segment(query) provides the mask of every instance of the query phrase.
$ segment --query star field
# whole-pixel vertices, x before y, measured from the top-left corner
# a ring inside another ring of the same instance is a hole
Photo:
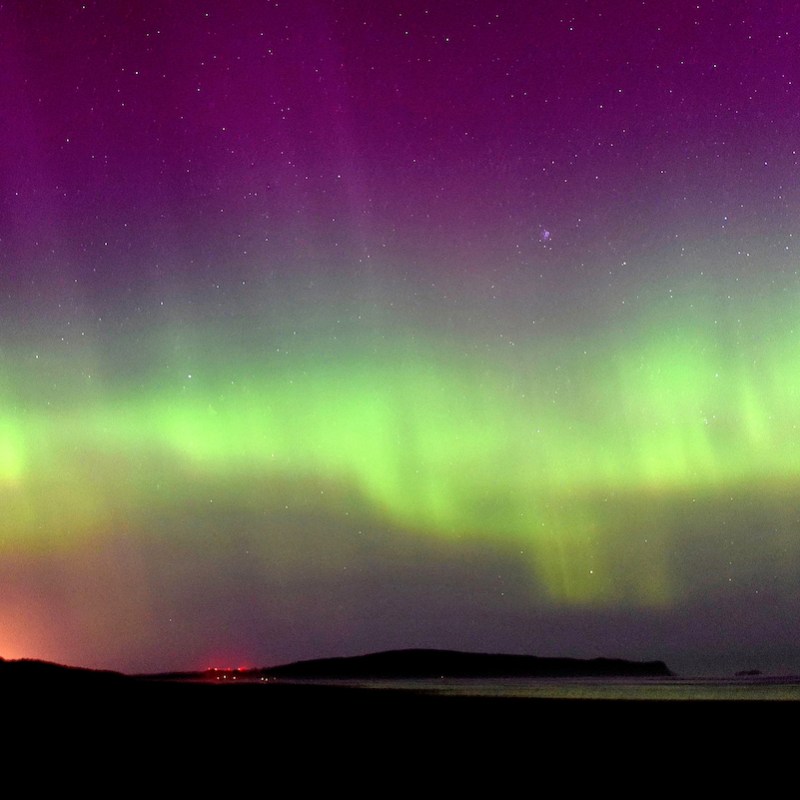
[[[188,669],[215,662],[260,664],[394,647],[443,647],[556,655],[662,658],[677,670],[800,670],[794,623],[800,609],[800,395],[799,60],[800,14],[788,3],[690,3],[352,2],[348,0],[154,4],[62,1],[47,7],[12,1],[0,10],[0,581],[0,654],[130,670]]]

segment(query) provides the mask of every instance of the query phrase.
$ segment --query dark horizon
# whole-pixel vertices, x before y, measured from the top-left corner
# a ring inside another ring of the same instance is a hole
[[[422,653],[511,660],[518,659],[547,662],[576,662],[580,664],[590,664],[597,662],[621,663],[636,665],[663,665],[670,676],[681,679],[704,678],[727,679],[744,675],[765,677],[797,677],[798,673],[793,672],[789,669],[763,669],[756,667],[743,668],[732,673],[721,670],[701,670],[685,673],[674,670],[661,658],[628,659],[612,656],[575,657],[570,655],[554,656],[542,656],[535,653],[513,653],[479,650],[464,650],[430,647],[422,648],[404,647],[338,655],[321,655],[270,664],[255,664],[246,660],[238,663],[222,662],[200,666],[189,666],[180,668],[141,670],[133,671],[101,666],[60,662],[28,656],[8,658],[0,654],[0,662],[13,663],[30,662],[76,670],[86,670],[112,673],[132,677],[199,674],[215,670],[230,672],[252,672],[282,670],[309,665],[323,665],[336,662],[355,662],[376,657]],[[729,657],[717,663],[728,664]],[[715,663],[710,658],[705,663]]]
[[[79,676],[106,678],[122,677],[164,680],[220,679],[219,674],[244,679],[257,675],[281,680],[312,679],[384,679],[403,680],[425,678],[554,678],[606,677],[610,678],[677,677],[662,661],[632,661],[602,658],[585,660],[566,658],[543,658],[535,656],[414,648],[368,653],[342,657],[312,659],[277,665],[254,667],[216,665],[202,670],[129,674],[118,671],[99,670],[33,659],[8,660],[0,657],[0,677],[9,681],[19,676],[46,679],[50,676]]]

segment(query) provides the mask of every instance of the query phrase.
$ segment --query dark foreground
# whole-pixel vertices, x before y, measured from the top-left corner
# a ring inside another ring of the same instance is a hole
[[[5,754],[7,765],[33,750],[46,774],[54,756],[98,781],[100,790],[123,782],[205,796],[210,790],[252,794],[253,786],[291,785],[293,793],[346,791],[348,796],[382,796],[388,788],[421,797],[429,792],[503,797],[517,792],[521,781],[549,782],[573,793],[609,788],[673,785],[677,789],[701,775],[716,785],[745,771],[768,775],[794,762],[794,733],[800,720],[800,702],[565,700],[429,695],[415,692],[312,685],[160,683],[110,680],[106,685],[0,685],[4,708]]]
[[[22,714],[37,709],[53,712],[53,722],[79,721],[122,731],[132,724],[146,723],[155,735],[201,736],[199,725],[209,737],[233,735],[254,725],[263,733],[298,731],[308,740],[325,741],[328,737],[341,735],[344,728],[353,740],[379,733],[390,737],[400,729],[420,739],[443,733],[457,737],[485,737],[490,729],[494,738],[517,735],[522,725],[530,738],[568,732],[573,742],[614,732],[615,739],[641,736],[643,732],[654,739],[672,733],[676,726],[685,727],[683,737],[696,725],[748,747],[757,742],[767,725],[800,723],[800,702],[749,700],[587,700],[449,695],[402,690],[294,683],[250,683],[228,684],[127,680],[109,683],[0,686],[6,712]]]
[[[740,700],[559,699],[431,693],[410,689],[385,689],[272,681],[244,682],[237,671],[198,680],[139,679],[117,673],[68,668],[42,662],[0,662],[0,738],[6,770],[22,769],[27,786],[80,787],[81,794],[114,793],[121,787],[159,796],[165,793],[204,797],[215,794],[344,795],[355,797],[502,796],[540,793],[574,795],[606,790],[684,794],[703,786],[718,795],[726,784],[738,791],[746,774],[759,784],[794,768],[800,702]]]

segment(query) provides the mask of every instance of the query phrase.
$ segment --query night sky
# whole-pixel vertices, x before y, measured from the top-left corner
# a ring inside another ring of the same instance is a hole
[[[135,671],[266,664],[400,647],[431,647],[584,657],[661,658],[681,672],[800,671],[800,11],[795,2],[348,0],[13,2],[0,3],[0,654]]]

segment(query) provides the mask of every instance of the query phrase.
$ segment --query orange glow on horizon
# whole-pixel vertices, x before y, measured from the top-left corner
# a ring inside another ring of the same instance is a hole
[[[43,645],[43,637],[23,625],[6,625],[0,624],[0,657],[6,660],[31,659],[50,661],[65,663],[58,654]],[[5,613],[0,618],[6,618]]]

